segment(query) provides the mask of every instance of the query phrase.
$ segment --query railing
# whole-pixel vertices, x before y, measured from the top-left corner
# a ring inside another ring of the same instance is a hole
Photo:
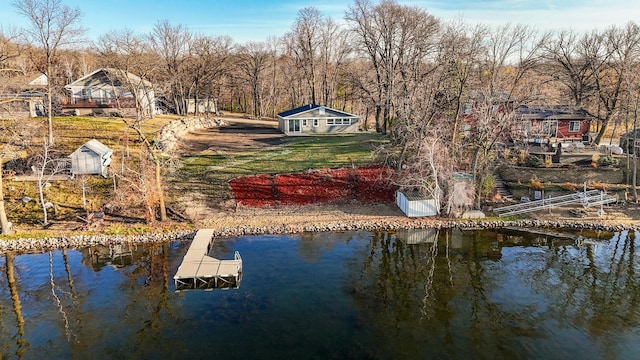
[[[591,190],[567,195],[565,195],[544,199],[497,208],[492,211],[500,217],[508,216],[542,210],[570,204],[581,204],[585,207],[589,207],[599,205],[603,205],[613,203],[617,201],[616,197],[609,195],[599,190]]]
[[[118,98],[120,99],[112,98],[101,97],[83,98],[61,98],[60,102],[63,108],[135,108],[135,99],[131,98]]]

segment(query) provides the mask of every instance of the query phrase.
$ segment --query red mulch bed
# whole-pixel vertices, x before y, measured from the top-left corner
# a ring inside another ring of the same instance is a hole
[[[236,178],[229,181],[233,196],[237,203],[250,207],[264,207],[282,205],[302,205],[322,203],[348,203],[354,201],[369,203],[380,202],[393,202],[397,188],[390,180],[393,173],[391,169],[378,165],[370,165],[357,168],[324,169],[298,173],[284,174],[265,174]]]

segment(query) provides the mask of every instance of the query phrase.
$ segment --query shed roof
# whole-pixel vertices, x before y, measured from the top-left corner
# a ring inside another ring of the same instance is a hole
[[[349,118],[358,118],[358,116],[345,112],[334,109],[328,107],[315,104],[309,104],[280,113],[276,116],[283,118],[298,117],[303,114],[306,116],[313,118],[332,118],[336,117]],[[324,109],[324,113],[320,112]]]
[[[80,147],[75,151],[72,154],[72,155],[79,151],[84,147],[88,148],[89,149],[97,154],[101,156],[112,152],[112,150],[105,145],[103,144],[99,141],[95,139],[91,139]]]

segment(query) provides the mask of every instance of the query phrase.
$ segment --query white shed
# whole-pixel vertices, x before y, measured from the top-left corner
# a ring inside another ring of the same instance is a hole
[[[70,155],[72,168],[71,169],[72,175],[89,174],[98,174],[107,177],[107,169],[111,161],[112,150],[97,140],[93,139],[87,142]]]
[[[436,200],[434,199],[427,199],[411,194],[405,194],[397,190],[396,195],[396,201],[397,205],[408,217],[412,217],[435,216],[439,213]]]

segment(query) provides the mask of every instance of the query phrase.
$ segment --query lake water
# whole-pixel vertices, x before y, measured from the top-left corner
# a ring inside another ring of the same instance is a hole
[[[252,236],[216,240],[211,255],[230,260],[237,249],[243,257],[243,276],[238,289],[175,292],[173,276],[188,247],[188,243],[173,242],[153,245],[71,250],[22,255],[0,255],[0,357],[32,359],[56,358],[179,359],[198,358],[245,359],[636,359],[640,357],[640,261],[636,233],[618,233],[600,238],[579,234],[563,237],[514,231],[468,231],[451,230],[390,233],[353,232],[305,234],[293,236]]]

